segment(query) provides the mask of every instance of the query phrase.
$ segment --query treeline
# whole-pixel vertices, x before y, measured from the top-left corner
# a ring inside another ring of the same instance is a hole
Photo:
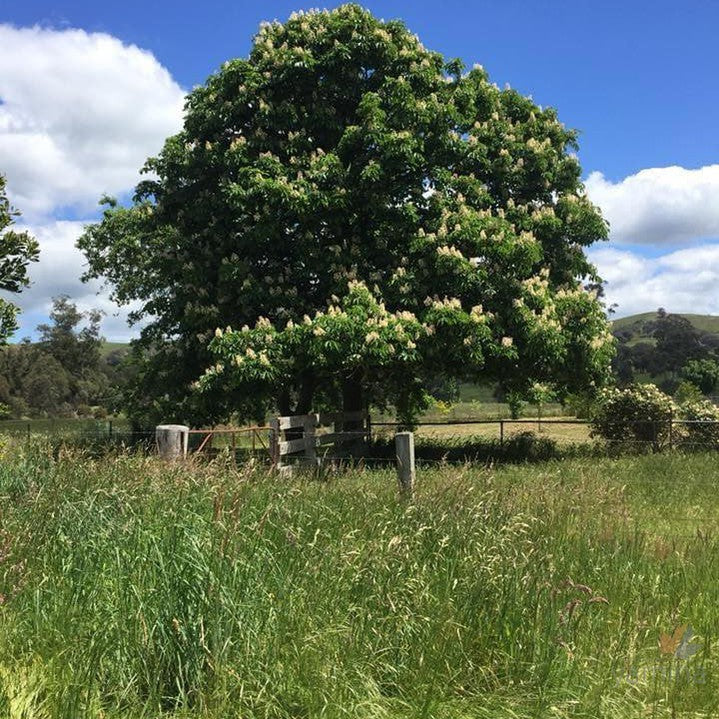
[[[119,393],[127,378],[129,370],[123,361],[125,350],[102,353],[103,339],[100,333],[101,312],[96,311],[81,312],[67,296],[55,297],[49,323],[37,326],[39,341],[33,342],[27,339],[17,344],[0,347],[0,418],[43,417],[88,417],[103,418],[118,409]]]
[[[661,307],[653,319],[616,329],[613,333],[617,341],[616,352],[613,368],[618,385],[625,386],[636,381],[653,381],[665,393],[674,394],[682,383],[690,382],[704,394],[713,394],[719,388],[719,335],[696,328],[688,319],[681,315],[668,313]]]

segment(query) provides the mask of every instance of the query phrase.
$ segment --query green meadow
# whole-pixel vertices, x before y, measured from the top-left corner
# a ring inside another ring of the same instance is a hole
[[[719,472],[713,455],[666,454],[485,468],[439,464],[419,470],[416,495],[410,500],[398,497],[392,468],[282,479],[250,466],[236,468],[221,455],[211,463],[164,464],[153,457],[120,453],[95,460],[77,451],[32,442],[8,448],[0,465],[0,709],[2,719],[40,717],[255,717],[285,719],[301,717],[703,717],[718,714],[719,667],[714,653],[719,626]]]

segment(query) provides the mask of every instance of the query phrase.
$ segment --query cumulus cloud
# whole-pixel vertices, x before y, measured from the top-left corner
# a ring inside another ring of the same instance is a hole
[[[617,182],[608,181],[600,171],[591,173],[585,183],[590,197],[594,203],[600,206],[606,219],[610,221],[610,238],[616,244],[640,244],[668,246],[719,238],[719,165],[711,165],[696,169],[687,169],[680,167],[648,168]]]
[[[657,257],[646,257],[629,250],[604,246],[590,251],[590,259],[597,265],[600,275],[607,281],[606,292],[608,302],[618,304],[617,315],[621,316],[648,311],[661,307],[676,313],[719,314],[719,244],[706,244],[701,246],[677,250]]]
[[[183,90],[152,54],[108,35],[75,29],[18,28],[2,23],[0,31],[0,171],[7,176],[9,195],[27,217],[34,219],[70,209],[79,216],[93,211],[101,193],[119,194],[132,188],[138,179],[138,171],[147,157],[158,152],[165,137],[178,131],[182,124]]]
[[[94,307],[106,312],[102,330],[109,339],[122,340],[136,333],[126,325],[127,310],[115,307],[98,283],[81,284],[84,256],[73,246],[85,223],[64,220],[68,217],[94,219],[98,199],[103,193],[122,194],[132,189],[139,179],[139,170],[148,156],[158,153],[166,136],[176,133],[182,127],[183,90],[150,52],[125,44],[110,35],[74,29],[19,28],[0,23],[0,172],[6,175],[10,200],[22,211],[29,230],[37,237],[41,246],[41,261],[30,268],[32,288],[11,299],[22,307],[20,336],[30,334],[37,323],[46,319],[53,295],[68,294],[82,310]]]
[[[116,341],[125,341],[138,333],[127,325],[127,315],[134,307],[120,308],[109,299],[107,292],[100,281],[81,282],[80,278],[86,267],[84,255],[74,246],[86,223],[76,221],[56,221],[41,225],[23,225],[18,229],[26,229],[39,241],[41,261],[30,264],[29,271],[31,286],[19,295],[1,294],[21,308],[21,331],[18,336],[30,335],[38,323],[45,321],[52,304],[52,297],[66,294],[75,302],[80,310],[99,309],[105,313],[101,329],[107,338]]]

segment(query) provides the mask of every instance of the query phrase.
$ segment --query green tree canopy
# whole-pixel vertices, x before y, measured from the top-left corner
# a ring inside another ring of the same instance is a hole
[[[18,293],[29,284],[27,269],[29,263],[38,259],[39,248],[35,240],[26,232],[20,232],[10,229],[20,213],[11,206],[6,194],[6,179],[0,174],[0,291],[11,293]],[[7,339],[17,328],[16,318],[18,309],[13,303],[0,297],[0,344],[6,343]]]
[[[681,372],[682,377],[701,390],[702,394],[710,394],[714,392],[719,382],[719,363],[712,359],[703,359],[699,360],[690,360],[683,368]]]
[[[144,168],[154,176],[139,185],[131,208],[108,200],[102,222],[88,228],[79,242],[89,261],[89,277],[106,277],[118,301],[138,303],[133,318],[145,321],[139,346],[142,358],[131,403],[147,416],[208,421],[236,408],[249,412],[253,400],[275,403],[283,413],[307,411],[319,402],[355,410],[368,402],[393,402],[409,415],[422,403],[423,389],[434,375],[501,382],[509,391],[526,392],[539,381],[562,390],[601,384],[613,350],[601,303],[580,282],[598,279],[582,248],[606,237],[606,225],[584,192],[575,155],[576,133],[563,127],[552,108],[543,109],[512,89],[498,90],[480,66],[465,73],[462,63],[428,50],[400,21],[382,22],[354,4],[332,10],[294,15],[286,22],[263,25],[247,58],[232,60],[187,97],[185,125]],[[199,384],[205,393],[190,392],[190,385],[211,365]]]
[[[124,378],[123,370],[104,361],[100,349],[103,341],[99,325],[101,314],[98,310],[80,311],[67,296],[62,295],[54,298],[49,323],[38,325],[39,341],[34,343],[27,340],[0,348],[0,403],[8,405],[12,416],[71,416],[90,406],[108,407]]]

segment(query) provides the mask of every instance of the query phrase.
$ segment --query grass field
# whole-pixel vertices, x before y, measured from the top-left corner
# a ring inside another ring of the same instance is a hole
[[[0,464],[0,717],[114,717],[273,717],[499,718],[552,717],[705,717],[719,713],[719,668],[714,651],[719,630],[719,470],[714,455],[662,455],[555,462],[498,469],[437,467],[420,471],[414,501],[399,500],[392,469],[290,481],[217,463],[168,466],[151,457],[118,455],[97,460],[31,443],[10,450]],[[697,635],[689,642],[687,623]]]

